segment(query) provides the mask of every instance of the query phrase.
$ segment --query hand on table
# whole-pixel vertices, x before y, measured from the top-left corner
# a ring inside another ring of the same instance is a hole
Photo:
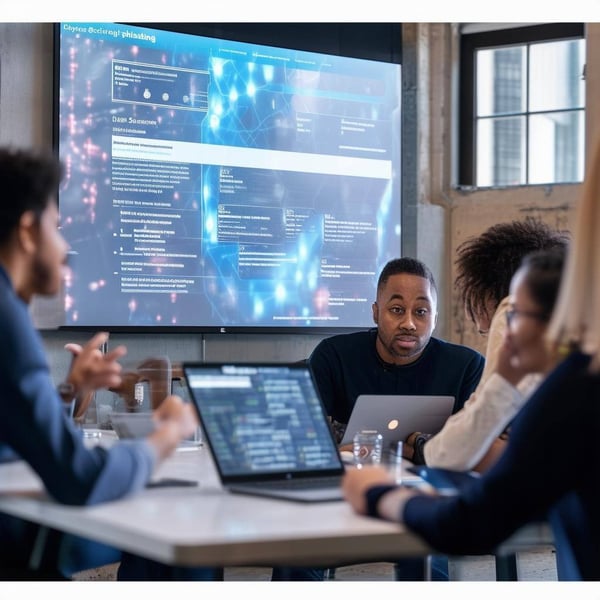
[[[371,487],[378,485],[392,485],[395,483],[385,468],[378,466],[367,466],[367,467],[347,469],[342,481],[342,489],[345,498],[351,505],[358,514],[366,514],[367,510],[365,496],[365,492]]]
[[[198,421],[191,404],[184,402],[178,395],[168,395],[153,412],[153,416],[159,427],[167,423],[171,423],[175,425],[180,435],[180,441],[193,435],[198,425]]]
[[[158,459],[162,460],[171,454],[181,441],[192,436],[198,424],[196,416],[191,405],[185,402],[177,395],[169,395],[163,401],[153,412],[153,416],[158,426],[146,439],[154,448]]]

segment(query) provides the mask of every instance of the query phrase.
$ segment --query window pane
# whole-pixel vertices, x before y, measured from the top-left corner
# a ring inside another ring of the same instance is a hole
[[[477,178],[476,185],[485,187],[492,186],[520,185],[525,183],[525,166],[524,131],[525,117],[507,117],[506,118],[484,119],[479,120],[477,126]]]
[[[477,51],[476,66],[477,79],[476,116],[489,116],[509,113],[524,112],[526,105],[526,57],[525,46],[519,46]]]
[[[579,108],[584,106],[584,83],[582,75],[585,58],[585,48],[583,40],[565,40],[556,42],[535,44],[530,47],[530,111],[554,110],[558,109]]]
[[[529,127],[529,183],[534,184],[568,182],[578,182],[583,180],[584,162],[584,112],[582,111],[548,113],[530,116]]]

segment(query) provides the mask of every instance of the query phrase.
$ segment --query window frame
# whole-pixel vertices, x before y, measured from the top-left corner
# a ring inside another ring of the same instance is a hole
[[[477,155],[475,101],[476,79],[476,54],[478,50],[484,49],[544,42],[549,42],[585,38],[585,23],[550,23],[515,27],[472,33],[464,33],[460,35],[459,95],[459,138],[458,142],[459,152],[458,187],[478,187],[476,183]],[[525,183],[520,185],[532,186],[540,184]],[[525,116],[530,114],[528,107]]]

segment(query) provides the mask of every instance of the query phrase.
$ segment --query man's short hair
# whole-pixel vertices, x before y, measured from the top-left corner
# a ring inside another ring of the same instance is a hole
[[[475,317],[486,312],[489,300],[496,306],[509,294],[511,280],[526,255],[539,250],[549,250],[553,248],[565,248],[569,240],[568,233],[552,228],[539,220],[527,218],[522,221],[515,221],[497,224],[489,228],[480,235],[469,239],[460,244],[457,249],[457,257],[455,262],[458,271],[455,283],[460,299],[471,319],[475,322]]]
[[[437,300],[437,286],[433,275],[430,269],[422,262],[414,258],[408,257],[401,257],[389,261],[382,270],[379,276],[377,287],[378,292],[384,287],[390,277],[399,274],[406,274],[418,276],[428,280]]]
[[[48,152],[6,148],[0,148],[0,244],[4,244],[18,224],[23,214],[31,210],[39,217],[47,207],[50,197],[56,201],[56,196],[63,173],[61,164],[55,156]]]

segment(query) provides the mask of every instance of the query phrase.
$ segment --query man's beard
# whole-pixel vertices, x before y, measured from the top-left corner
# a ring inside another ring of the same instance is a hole
[[[39,253],[35,258],[32,268],[34,287],[34,293],[45,296],[50,296],[54,295],[59,291],[59,287],[55,281],[54,274],[52,268],[45,262]]]

